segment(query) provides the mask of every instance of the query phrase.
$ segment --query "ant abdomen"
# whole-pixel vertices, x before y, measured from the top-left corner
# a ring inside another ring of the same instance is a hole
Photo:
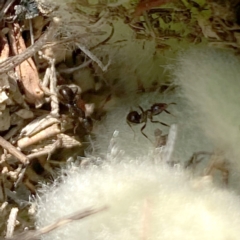
[[[130,112],[127,116],[127,121],[133,123],[137,123],[135,124],[141,123],[141,116],[137,111],[134,111]]]

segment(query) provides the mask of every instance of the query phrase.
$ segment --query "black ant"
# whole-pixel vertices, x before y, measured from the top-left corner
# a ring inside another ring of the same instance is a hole
[[[87,132],[91,132],[93,126],[93,122],[91,118],[85,114],[86,109],[85,106],[85,102],[81,99],[79,94],[78,93],[73,91],[73,89],[65,85],[63,85],[59,87],[58,91],[61,103],[67,107],[72,117],[75,118],[79,119],[81,124],[83,127]]]
[[[172,104],[177,104],[175,103],[168,103],[170,104],[162,103],[156,103],[152,105],[151,108],[144,111],[142,107],[140,105],[139,107],[141,111],[140,115],[137,111],[131,111],[127,116],[127,121],[128,125],[132,128],[131,124],[139,124],[144,123],[144,124],[141,129],[141,133],[150,141],[150,140],[147,136],[143,131],[145,129],[147,122],[147,121],[149,118],[152,123],[159,123],[165,126],[170,127],[168,124],[158,121],[154,121],[152,117],[158,115],[164,111],[165,112],[172,115],[168,110],[166,110],[169,105]]]

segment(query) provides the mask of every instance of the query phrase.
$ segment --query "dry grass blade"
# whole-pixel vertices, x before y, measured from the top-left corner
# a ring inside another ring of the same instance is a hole
[[[17,214],[18,212],[18,208],[12,208],[10,213],[8,221],[7,228],[6,238],[10,238],[13,234],[16,223]]]
[[[79,220],[84,218],[102,211],[107,209],[107,206],[104,206],[104,207],[96,209],[89,208],[72,214],[59,219],[54,223],[42,228],[38,230],[32,231],[28,231],[15,236],[12,238],[9,239],[14,240],[32,240],[39,239],[39,237],[43,234],[49,233],[50,232],[57,228],[58,228],[64,225],[73,221]]]
[[[4,73],[9,71],[11,70],[20,64],[24,61],[31,57],[44,46],[51,36],[55,33],[58,28],[59,23],[58,19],[54,20],[53,21],[53,22],[49,27],[46,33],[33,45],[32,45],[23,52],[16,56],[12,57],[11,57],[0,63],[0,73]]]
[[[0,146],[1,146],[14,156],[18,159],[24,164],[28,164],[29,162],[28,158],[20,151],[15,147],[3,138],[0,135]]]
[[[25,137],[19,140],[18,139],[17,146],[22,149],[32,145],[49,138],[54,136],[60,133],[62,131],[59,128],[58,124],[53,124],[53,125],[32,136],[33,137]]]
[[[26,101],[30,103],[35,103],[36,106],[40,106],[42,104],[43,100],[44,93],[40,87],[40,82],[37,69],[34,62],[32,58],[28,58],[28,59],[24,61],[16,67],[16,71],[19,78],[19,80],[22,84],[24,89]],[[26,47],[25,42],[21,34],[21,28],[19,24],[17,23],[13,23],[15,24],[8,24],[9,28],[9,32],[8,34],[12,52],[14,55],[18,55],[25,51]]]

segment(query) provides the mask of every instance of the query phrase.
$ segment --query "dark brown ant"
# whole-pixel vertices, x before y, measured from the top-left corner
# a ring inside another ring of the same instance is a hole
[[[68,107],[70,113],[72,117],[80,117],[84,118],[85,116],[85,108],[78,107],[78,100],[80,99],[79,95],[75,92],[69,87],[65,85],[62,85],[58,90],[59,95],[61,103],[67,107]]]
[[[149,118],[152,123],[159,123],[165,126],[170,127],[168,124],[158,121],[154,121],[152,117],[158,115],[164,111],[165,112],[172,115],[168,110],[166,110],[169,105],[172,104],[177,104],[175,103],[168,103],[170,104],[162,103],[156,103],[152,105],[151,108],[144,111],[142,107],[140,105],[139,107],[141,111],[140,115],[137,111],[131,111],[127,116],[127,122],[128,124],[131,128],[133,131],[131,124],[139,124],[144,123],[144,124],[141,129],[141,133],[150,141],[150,140],[147,136],[143,131],[145,129],[147,122],[147,121]]]
[[[61,103],[67,107],[68,108],[71,115],[75,120],[75,118],[79,119],[80,122],[83,127],[87,132],[91,132],[93,126],[93,122],[91,118],[87,116],[86,116],[85,112],[86,110],[85,106],[85,102],[83,101],[78,93],[73,91],[73,89],[65,85],[63,85],[59,87],[58,92]]]

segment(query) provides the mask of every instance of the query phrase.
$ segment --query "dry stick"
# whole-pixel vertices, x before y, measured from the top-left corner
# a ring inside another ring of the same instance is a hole
[[[166,146],[164,148],[162,152],[163,161],[167,163],[169,163],[171,160],[172,154],[174,150],[175,142],[176,144],[177,132],[177,126],[176,124],[172,124],[170,127],[170,128],[167,141]]]
[[[27,157],[28,156],[26,156],[20,151],[10,143],[0,136],[0,146],[1,146],[5,149],[11,154],[21,161],[25,165],[29,163],[29,161]]]
[[[29,19],[28,23],[29,21],[30,36],[31,45],[34,45],[35,40],[34,40],[33,25],[32,19]],[[37,58],[35,53],[33,57],[36,65],[38,68],[39,64],[38,59]]]
[[[3,202],[7,201],[6,193],[5,188],[4,181],[5,183],[4,179],[5,181],[5,177],[4,174],[1,174],[1,180],[0,178],[1,183],[0,181],[1,185],[1,191],[2,189],[1,193],[3,197],[1,200],[2,201],[3,199]]]
[[[92,61],[93,60],[89,60],[76,67],[69,68],[65,69],[59,69],[58,72],[60,73],[71,74],[76,71],[83,68],[87,67]]]
[[[17,66],[16,65],[15,71],[20,79],[20,81],[22,84],[24,90],[25,96],[26,101],[29,103],[34,103],[36,107],[40,107],[43,103],[43,100],[44,94],[39,85],[41,83],[40,82],[37,69],[35,64],[32,58],[28,58],[28,59]],[[9,39],[11,46],[11,48],[13,55],[18,55],[25,51],[26,49],[26,45],[23,38],[21,34],[20,27],[18,23],[13,23],[15,24],[8,24],[9,32]]]
[[[62,226],[73,221],[82,219],[89,216],[97,213],[107,209],[107,208],[105,205],[104,207],[96,209],[91,209],[82,210],[70,215],[61,218],[54,223],[42,228],[38,230],[25,232],[11,238],[11,240],[33,240],[37,239],[43,234],[49,233],[50,232],[57,228]]]
[[[85,33],[77,34],[73,36],[65,38],[64,39],[49,43],[46,43],[42,48],[42,49],[49,48],[56,46],[60,44],[63,44],[71,42],[76,42],[80,40],[78,39],[83,39],[89,37],[93,35],[94,36],[99,35],[101,35],[106,32],[98,31],[93,31],[92,33],[91,31],[92,35],[88,34],[90,33]]]
[[[8,202],[3,202],[1,206],[0,207],[0,212],[2,215],[2,213],[7,206],[8,204]]]
[[[26,171],[26,167],[22,169],[18,176],[18,178],[14,184],[15,189],[17,186],[22,180]]]
[[[36,158],[46,155],[48,155],[47,160],[49,159],[51,155],[57,148],[61,148],[62,146],[62,141],[63,140],[59,139],[54,143],[52,144],[51,148],[44,149],[30,154],[27,156],[30,160]]]
[[[59,26],[59,21],[55,20],[53,20],[53,22],[49,27],[46,33],[33,45],[28,48],[23,52],[20,54],[13,57],[11,57],[0,63],[0,73],[4,73],[9,71],[11,70],[20,64],[24,61],[31,57],[44,46],[44,45],[57,29],[58,24]]]
[[[51,69],[50,82],[49,87],[51,95],[50,97],[51,99],[51,115],[57,117],[59,116],[59,104],[57,94],[57,81],[55,65],[55,59],[51,59]]]
[[[105,65],[102,63],[100,59],[89,50],[83,45],[79,43],[76,43],[76,46],[84,53],[93,61],[97,63],[97,65],[101,68],[103,72],[106,72],[108,68],[111,63],[111,61],[110,59],[106,65]]]
[[[17,214],[18,212],[18,208],[12,208],[10,213],[8,221],[6,234],[6,238],[8,238],[12,237],[16,223]]]
[[[20,136],[22,137],[23,135],[28,136],[32,136],[41,131],[54,124],[56,124],[60,122],[59,120],[55,118],[50,115],[42,114],[43,115],[39,117],[26,126],[21,130],[21,132]]]
[[[98,44],[94,46],[89,49],[90,51],[94,50],[94,49],[99,47],[100,46],[104,45],[106,43],[111,39],[113,35],[115,30],[114,31],[114,27],[112,23],[110,23],[110,24],[112,28],[110,35],[104,40],[103,41],[98,43]]]
[[[5,4],[3,8],[1,9],[0,14],[0,20],[1,22],[3,18],[6,13],[11,6],[14,2],[16,0],[8,0]]]
[[[41,53],[41,57],[45,59],[49,62],[50,67],[47,68],[45,73],[44,78],[42,82],[42,88],[44,91],[46,95],[47,93],[50,97],[51,101],[51,116],[58,117],[59,117],[59,104],[57,94],[57,79],[55,65],[55,59],[47,56]],[[48,87],[49,84],[49,89]]]
[[[30,137],[25,137],[19,140],[18,141],[17,143],[18,147],[22,149],[37,143],[46,139],[54,136],[61,132],[58,126],[58,124],[53,124],[53,125]]]

